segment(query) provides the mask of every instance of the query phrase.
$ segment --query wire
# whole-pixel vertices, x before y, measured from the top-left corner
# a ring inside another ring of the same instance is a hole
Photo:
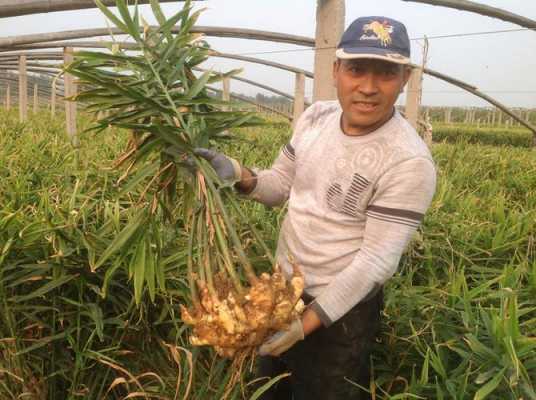
[[[457,38],[462,37],[476,36],[494,34],[505,33],[509,33],[534,30],[527,28],[521,28],[517,29],[501,30],[489,31],[475,32],[454,34],[450,34],[431,36],[412,38],[409,40],[413,41],[417,41],[426,39],[430,40],[431,39]],[[313,47],[302,49],[277,50],[261,52],[235,53],[231,55],[241,56],[260,55],[266,54],[289,53],[304,52],[308,51],[319,50],[323,50],[336,49],[336,46],[331,46],[327,47]]]
[[[485,93],[510,94],[535,94],[536,92],[536,91],[513,90],[509,91],[505,90],[484,90],[480,89]],[[468,93],[468,92],[460,90],[424,90],[421,92],[426,93],[451,93],[455,94],[460,93]]]

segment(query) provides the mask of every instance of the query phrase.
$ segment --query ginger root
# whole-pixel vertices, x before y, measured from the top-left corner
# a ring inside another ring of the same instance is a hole
[[[190,338],[190,343],[195,346],[209,345],[214,347],[217,353],[224,357],[232,358],[237,352],[260,345],[267,336],[278,330],[285,329],[303,310],[303,303],[300,299],[304,286],[304,278],[297,266],[293,263],[293,275],[288,282],[281,272],[280,268],[277,264],[272,275],[263,273],[255,284],[249,287],[245,295],[239,297],[226,277],[217,275],[214,284],[217,296],[212,295],[204,282],[198,281],[200,296],[200,306],[188,309],[181,305],[182,320],[186,323],[193,326],[193,332]]]

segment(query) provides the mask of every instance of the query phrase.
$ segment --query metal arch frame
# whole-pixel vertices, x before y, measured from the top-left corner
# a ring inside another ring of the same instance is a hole
[[[533,132],[536,138],[536,128],[526,121],[515,114],[510,109],[491,97],[481,92],[474,86],[457,79],[436,71],[426,68],[423,71],[423,72],[438,79],[442,80],[459,87],[479,97],[493,105]],[[314,77],[312,72],[300,69],[294,67],[257,58],[221,53],[214,51],[212,56],[238,60],[248,62],[264,65],[281,69],[296,73],[299,72],[310,78]],[[91,42],[91,46],[95,48],[107,48],[106,42]],[[126,42],[126,47],[135,50],[136,46],[131,46]],[[69,42],[62,43],[59,47],[63,47],[69,44]],[[415,68],[420,66],[412,65]],[[9,57],[9,53],[4,55]],[[56,46],[53,42],[51,45]]]
[[[407,2],[413,2],[456,9],[459,10],[471,12],[490,17],[499,19],[531,29],[536,29],[536,21],[517,14],[506,11],[502,9],[466,0],[401,0]]]
[[[0,39],[0,51],[21,50],[28,49],[72,46],[76,43],[66,41],[58,43],[46,43],[68,38],[73,39],[107,35],[111,33],[118,34],[122,33],[117,29],[85,29],[72,31],[54,32],[49,34],[29,35]],[[305,46],[314,47],[314,39],[305,37],[286,35],[280,33],[248,29],[194,26],[194,32],[203,33],[209,36],[228,37],[271,41],[288,43]],[[536,141],[536,128],[496,100],[479,91],[473,86],[457,79],[429,69],[424,69],[424,73],[445,81],[466,90],[498,108],[532,131]],[[312,72],[307,71],[286,65],[252,57],[213,52],[213,56],[232,59],[260,64],[285,70],[296,73],[301,73],[310,78],[314,77]],[[104,43],[93,42],[85,44],[89,47],[106,47]],[[135,44],[126,43],[122,46],[135,50]]]
[[[0,0],[0,18],[36,14],[74,10],[86,9],[91,8],[96,8],[94,0],[55,0],[54,3],[49,0],[18,0],[15,5],[11,0]],[[103,4],[107,6],[115,6],[115,0],[102,0]],[[138,4],[145,4],[149,3],[149,0],[138,0]],[[158,0],[162,3],[176,1],[185,1],[183,0]]]
[[[207,36],[250,39],[291,44],[309,47],[315,47],[314,39],[296,35],[291,35],[275,32],[250,29],[220,27],[194,26],[190,31],[194,33],[201,33]],[[0,38],[0,48],[7,49],[32,44],[43,43],[63,40],[78,39],[114,35],[119,36],[125,34],[119,28],[97,28],[95,29],[86,29],[62,31],[40,34],[34,34],[15,36]],[[172,30],[173,33],[178,33],[180,28],[175,26]],[[158,29],[158,26],[152,26],[153,29]],[[143,32],[143,27],[139,29]]]
[[[0,53],[0,66],[8,66],[15,65],[19,56],[23,55],[27,57],[29,67],[37,67],[39,66],[48,67],[53,65],[48,65],[36,63],[32,63],[31,61],[36,61],[38,62],[43,60],[50,61],[63,60],[63,54],[60,52],[52,52],[34,53],[26,51],[13,52],[15,53],[4,54]],[[231,79],[244,82],[248,84],[253,85],[281,96],[293,100],[293,96],[270,86],[256,82],[252,80],[237,76],[230,76]],[[287,69],[285,65],[279,63],[279,67],[283,69]],[[206,71],[201,68],[194,68],[195,70]],[[52,67],[61,67],[61,63]],[[304,103],[308,106],[310,105],[309,101]],[[307,71],[302,71],[307,74],[311,73]]]

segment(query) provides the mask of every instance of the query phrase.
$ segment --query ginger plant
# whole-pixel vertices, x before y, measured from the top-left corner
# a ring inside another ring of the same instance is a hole
[[[151,233],[147,223],[162,214],[162,223],[180,225],[187,236],[188,250],[187,275],[191,300],[189,307],[181,306],[182,321],[193,326],[192,345],[212,345],[220,355],[232,357],[238,352],[243,354],[258,345],[273,331],[283,328],[299,311],[296,306],[303,290],[303,279],[296,265],[293,277],[288,282],[275,264],[271,252],[240,209],[231,186],[221,182],[208,163],[195,155],[194,149],[200,147],[209,148],[227,135],[223,133],[234,128],[256,125],[263,122],[250,112],[232,110],[238,105],[209,96],[208,85],[239,72],[235,70],[225,74],[206,71],[198,76],[193,71],[209,57],[210,48],[201,36],[190,31],[202,10],[193,12],[191,2],[186,0],[182,9],[167,19],[156,0],[150,2],[158,26],[149,26],[140,15],[137,6],[132,14],[124,0],[115,0],[119,15],[112,13],[100,0],[96,0],[97,5],[110,21],[131,39],[122,43],[115,41],[108,52],[81,51],[76,53],[74,62],[64,68],[66,72],[76,76],[83,90],[74,98],[86,104],[88,111],[103,114],[92,129],[102,133],[109,125],[132,131],[126,152],[118,157],[116,166],[126,169],[120,180],[129,180],[122,191],[127,193],[141,185],[140,212],[93,265],[93,269],[102,268],[112,253],[135,247],[130,264],[136,301],[140,303],[144,286],[148,287],[150,295],[154,301],[155,274],[161,288],[165,288],[161,272],[155,270],[155,251],[150,242]],[[249,225],[257,251],[274,266],[273,274],[264,273],[258,276],[248,256],[246,246],[239,234],[239,228]]]

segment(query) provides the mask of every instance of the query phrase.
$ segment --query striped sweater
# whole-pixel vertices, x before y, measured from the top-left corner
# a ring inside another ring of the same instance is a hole
[[[432,200],[436,183],[436,173],[432,157],[426,145],[411,126],[398,112],[385,124],[373,132],[362,136],[348,136],[340,129],[341,109],[337,101],[316,102],[304,112],[297,123],[291,141],[284,146],[271,168],[257,172],[257,184],[250,197],[269,206],[283,205],[288,199],[288,211],[283,222],[278,242],[276,257],[287,277],[292,272],[288,258],[291,254],[305,275],[305,291],[316,299],[311,305],[325,326],[329,326],[389,279],[395,273],[402,253],[415,232]]]

